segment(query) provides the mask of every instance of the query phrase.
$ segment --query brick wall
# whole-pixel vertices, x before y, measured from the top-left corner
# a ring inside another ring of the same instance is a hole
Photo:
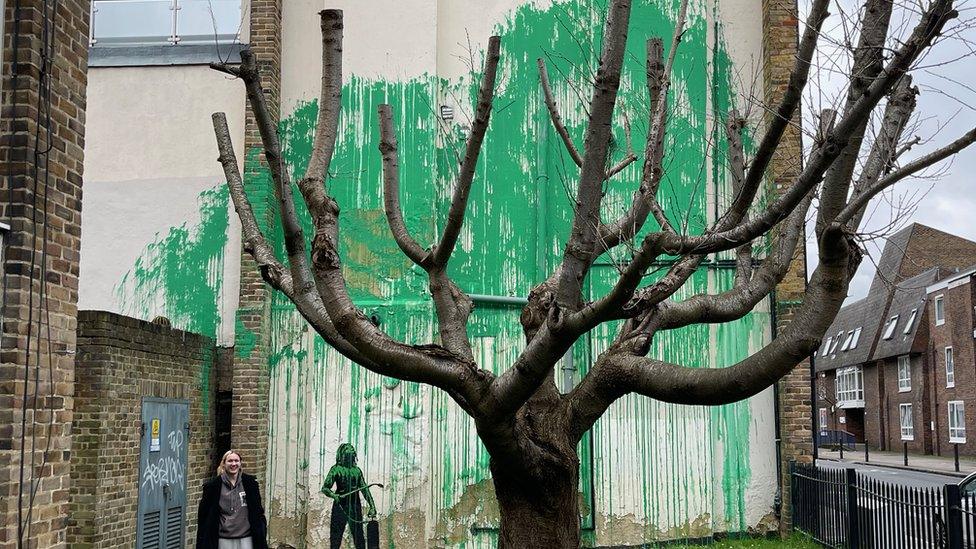
[[[270,382],[268,368],[268,321],[271,309],[272,291],[263,281],[254,260],[244,251],[241,257],[240,301],[238,313],[239,327],[256,336],[253,347],[248,356],[237,357],[232,376],[233,408],[231,446],[248,456],[252,465],[249,471],[257,477],[264,493],[268,440],[268,403]],[[276,120],[279,114],[281,35],[281,0],[253,0],[250,5],[250,44],[258,62],[269,109]],[[268,235],[277,222],[276,206],[270,182],[263,167],[266,161],[260,154],[254,161],[246,163],[244,176],[251,198],[255,213]],[[261,138],[253,115],[248,108],[245,126],[245,150],[249,151],[261,148]]]
[[[65,548],[71,448],[75,336],[80,238],[80,215],[84,137],[89,5],[86,0],[64,0],[55,4],[38,0],[6,1],[3,17],[2,65],[0,69],[0,221],[11,225],[5,248],[0,370],[0,549],[17,547],[19,511],[28,527],[23,533],[24,547]],[[57,6],[56,13],[47,12],[50,32],[44,33],[45,6]],[[49,119],[50,141],[46,129],[35,138],[39,124]],[[51,102],[43,101],[42,83],[49,85]],[[37,489],[30,504],[31,484]]]
[[[135,547],[138,502],[142,399],[146,397],[188,400],[191,430],[188,445],[186,480],[187,500],[187,540],[194,540],[197,508],[203,481],[214,474],[212,467],[213,427],[214,344],[209,338],[107,312],[83,311],[78,314],[74,443],[68,543],[75,548]]]
[[[926,395],[927,386],[925,373],[928,367],[926,354],[910,355],[910,389],[906,391],[899,390],[898,371],[898,358],[894,357],[878,362],[878,366],[885,369],[885,379],[881,393],[883,397],[879,408],[874,408],[869,405],[866,410],[880,410],[878,418],[872,418],[873,422],[884,422],[883,448],[888,450],[899,451],[903,449],[903,441],[901,437],[901,428],[899,408],[901,404],[912,404],[914,440],[908,441],[908,448],[910,453],[931,453],[931,432],[929,428],[930,408]]]
[[[779,416],[781,432],[781,501],[790,502],[788,470],[788,461],[811,462],[813,453],[810,364],[805,360],[779,382]],[[797,5],[795,0],[763,0],[763,79],[766,105],[776,105],[785,92],[793,65],[798,42],[797,25]],[[805,256],[802,239],[787,275],[777,287],[775,293],[776,329],[782,329],[792,319],[806,289]],[[796,125],[790,125],[786,131],[770,167],[774,194],[781,192],[794,181],[801,167],[801,135]],[[790,527],[789,507],[788,502],[782,508],[781,532],[788,532]]]
[[[930,293],[927,302],[930,335],[929,358],[932,365],[932,418],[935,422],[933,445],[935,452],[940,455],[952,455],[953,448],[948,435],[948,401],[961,400],[965,402],[966,442],[959,447],[960,454],[976,455],[976,361],[974,357],[973,286],[971,277],[966,283]],[[951,346],[953,354],[955,386],[947,389],[945,348]],[[944,295],[945,311],[945,324],[936,325],[934,308],[935,298],[939,295]]]

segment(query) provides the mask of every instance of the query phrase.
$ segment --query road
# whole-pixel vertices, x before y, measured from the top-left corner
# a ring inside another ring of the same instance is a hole
[[[941,487],[947,484],[960,482],[962,479],[953,476],[907,470],[846,462],[839,462],[831,460],[818,460],[817,465],[828,468],[845,468],[852,467],[862,474],[874,479],[907,486],[924,487]]]

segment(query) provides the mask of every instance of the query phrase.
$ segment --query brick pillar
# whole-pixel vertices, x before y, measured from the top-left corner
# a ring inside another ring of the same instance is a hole
[[[24,547],[66,548],[73,397],[75,332],[78,280],[89,12],[88,0],[61,0],[56,13],[46,12],[43,0],[7,0],[3,14],[2,64],[0,74],[0,221],[10,225],[3,257],[4,282],[0,352],[0,549],[16,548],[20,537]],[[22,537],[18,533],[18,524],[25,525]],[[48,84],[50,95],[41,91]]]
[[[246,252],[242,251],[238,332],[236,336],[240,343],[242,337],[253,338],[254,344],[247,356],[237,356],[232,382],[233,399],[232,416],[232,447],[244,453],[246,470],[257,477],[263,488],[267,466],[269,377],[268,364],[269,323],[272,297],[272,290],[262,279],[255,262]],[[270,112],[277,120],[279,113],[281,34],[281,14],[282,0],[252,0],[250,7],[250,44],[258,63]],[[276,205],[263,154],[255,155],[247,154],[244,174],[245,182],[255,213],[266,235],[273,241],[278,237]],[[244,144],[246,153],[261,149],[261,139],[254,115],[248,110],[246,116]]]
[[[779,416],[781,432],[781,464],[782,468],[781,489],[782,507],[781,532],[788,532],[791,526],[788,464],[790,460],[809,463],[813,455],[810,363],[806,359],[779,382]],[[763,0],[763,29],[764,93],[766,103],[774,109],[784,95],[795,60],[798,44],[797,0]],[[800,239],[797,252],[786,276],[775,291],[776,330],[782,330],[792,319],[805,291],[806,279],[804,239]],[[778,194],[794,182],[801,169],[801,134],[797,128],[800,118],[798,113],[794,120],[797,124],[788,127],[770,166],[772,192]]]

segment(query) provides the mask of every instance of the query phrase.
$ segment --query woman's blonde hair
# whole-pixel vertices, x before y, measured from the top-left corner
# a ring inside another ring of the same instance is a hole
[[[240,460],[241,458],[241,466],[240,470],[244,469],[243,468],[243,459],[239,451],[233,450],[227,450],[223,455],[217,468],[217,475],[219,476],[225,473],[225,465],[227,457],[232,454],[237,455]]]

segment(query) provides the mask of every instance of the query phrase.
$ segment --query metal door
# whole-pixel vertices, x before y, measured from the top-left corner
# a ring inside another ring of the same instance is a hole
[[[142,402],[138,509],[137,528],[137,549],[181,549],[185,546],[186,488],[187,452],[189,434],[188,411],[189,405],[187,401],[151,398],[144,398]]]

